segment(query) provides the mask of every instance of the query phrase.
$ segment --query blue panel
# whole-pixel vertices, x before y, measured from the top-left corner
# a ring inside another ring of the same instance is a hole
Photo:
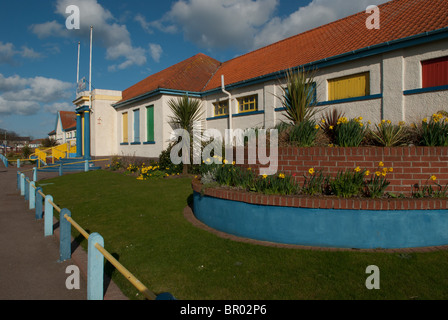
[[[135,110],[134,113],[134,142],[138,143],[139,141],[140,143],[140,110]]]
[[[378,248],[389,249],[448,245],[448,210],[383,211],[314,209],[269,206],[257,205],[208,197],[195,193],[194,198],[194,214],[200,221],[217,230],[245,238],[278,243],[309,246],[364,249],[374,249]]]

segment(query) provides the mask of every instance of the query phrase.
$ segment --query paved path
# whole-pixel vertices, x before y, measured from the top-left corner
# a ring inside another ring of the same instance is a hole
[[[55,223],[55,236],[45,237],[43,221],[35,221],[34,211],[28,209],[28,204],[17,189],[17,168],[12,167],[6,168],[0,162],[0,300],[87,300],[87,254],[77,243],[72,243],[72,259],[65,262],[59,262],[59,229]],[[79,290],[68,290],[65,283],[70,274],[66,274],[66,267],[77,264],[81,273],[81,285]],[[105,278],[105,300],[123,300],[127,299],[113,282]],[[38,180],[56,176],[57,173],[38,173]],[[26,167],[19,169],[24,171],[32,168]],[[28,171],[27,177],[31,178],[32,174]]]

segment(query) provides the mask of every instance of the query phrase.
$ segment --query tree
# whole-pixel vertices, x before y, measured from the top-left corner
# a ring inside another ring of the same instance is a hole
[[[182,96],[184,97],[169,100],[168,104],[173,114],[170,118],[170,123],[173,129],[182,129],[186,131],[189,135],[190,141],[185,141],[185,139],[182,139],[182,143],[190,143],[189,146],[192,144],[193,138],[193,129],[195,122],[201,121],[203,113],[202,110],[202,106],[200,100],[195,99],[191,99],[186,95]],[[183,174],[188,174],[188,165],[185,157],[191,157],[191,150],[189,155],[183,154]]]
[[[315,95],[316,83],[314,79],[314,73],[301,70],[294,71],[289,69],[287,72],[287,83],[286,87],[282,87],[283,94],[279,97],[285,110],[285,116],[292,124],[297,125],[304,121],[309,120],[319,111],[315,108],[317,104],[317,99]]]

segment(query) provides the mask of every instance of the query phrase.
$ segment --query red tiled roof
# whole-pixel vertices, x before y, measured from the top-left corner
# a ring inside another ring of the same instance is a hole
[[[443,28],[448,26],[448,0],[394,0],[380,6],[380,30],[368,29],[365,22],[369,16],[365,11],[289,38],[223,63],[203,91],[218,88],[221,84],[221,74],[225,75],[226,85],[235,83],[284,70],[367,47]]]
[[[203,54],[198,54],[190,58],[150,76],[142,81],[123,91],[123,96],[122,101],[125,101],[155,90],[159,88],[197,92],[201,91],[205,86],[219,66],[220,62]]]
[[[370,15],[364,11],[359,13],[297,35],[225,62],[221,63],[203,54],[199,54],[149,77],[124,91],[122,102],[159,88],[198,92],[212,90],[221,87],[221,75],[225,76],[226,86],[232,84],[274,73],[368,47],[448,27],[448,0],[393,0],[380,6],[380,29],[367,29],[366,20]]]
[[[61,111],[59,112],[61,121],[62,127],[63,130],[67,130],[71,129],[76,128],[77,123],[76,122],[76,112],[65,111]]]

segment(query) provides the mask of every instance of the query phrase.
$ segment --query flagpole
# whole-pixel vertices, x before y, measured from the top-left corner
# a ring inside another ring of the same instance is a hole
[[[80,57],[80,42],[78,42],[78,53],[77,68],[77,86],[79,82],[79,73]]]
[[[93,30],[93,26],[91,26],[90,35],[90,58],[89,75],[89,83],[90,101],[90,108],[92,108],[92,48]]]

